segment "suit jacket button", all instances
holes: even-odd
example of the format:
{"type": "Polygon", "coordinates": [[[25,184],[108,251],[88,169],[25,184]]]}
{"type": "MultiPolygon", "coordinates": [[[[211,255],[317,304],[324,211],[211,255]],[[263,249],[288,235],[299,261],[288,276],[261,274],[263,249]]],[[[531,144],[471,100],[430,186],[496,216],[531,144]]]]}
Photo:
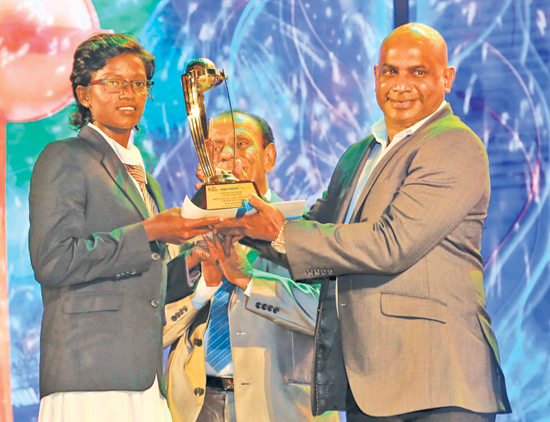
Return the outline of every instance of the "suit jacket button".
{"type": "Polygon", "coordinates": [[[159,254],[155,252],[155,254],[154,252],[151,256],[154,261],[158,261],[160,259],[160,255],[159,254]]]}
{"type": "Polygon", "coordinates": [[[171,317],[171,318],[173,321],[177,321],[178,317],[174,315],[174,316],[171,317]]]}
{"type": "Polygon", "coordinates": [[[194,393],[197,396],[202,396],[204,393],[204,389],[200,388],[195,388],[194,393]]]}
{"type": "Polygon", "coordinates": [[[261,307],[261,303],[260,302],[256,302],[255,307],[258,309],[262,308],[261,307]]]}
{"type": "Polygon", "coordinates": [[[262,304],[261,308],[263,309],[261,310],[266,310],[267,308],[267,304],[262,304]]]}
{"type": "Polygon", "coordinates": [[[193,342],[194,342],[194,345],[199,347],[202,346],[203,342],[200,338],[195,338],[193,342]]]}
{"type": "Polygon", "coordinates": [[[271,312],[273,310],[273,306],[271,305],[270,304],[267,308],[267,310],[271,312]]]}
{"type": "Polygon", "coordinates": [[[184,307],[182,307],[180,311],[182,312],[182,314],[188,311],[188,309],[185,305],[184,307]]]}
{"type": "Polygon", "coordinates": [[[154,299],[152,300],[150,301],[152,302],[150,302],[153,307],[156,308],[158,307],[160,302],[158,300],[154,299]]]}
{"type": "Polygon", "coordinates": [[[274,309],[273,307],[273,313],[275,313],[275,314],[279,312],[280,311],[279,307],[275,307],[274,309]]]}

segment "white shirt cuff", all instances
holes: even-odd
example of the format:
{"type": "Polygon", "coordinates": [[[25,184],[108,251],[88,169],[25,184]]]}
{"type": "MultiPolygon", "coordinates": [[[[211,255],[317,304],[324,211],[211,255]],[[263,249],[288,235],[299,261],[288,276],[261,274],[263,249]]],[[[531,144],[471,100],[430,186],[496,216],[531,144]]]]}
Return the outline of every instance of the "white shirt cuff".
{"type": "Polygon", "coordinates": [[[252,289],[253,279],[253,277],[252,277],[245,290],[244,293],[247,297],[250,297],[252,289]]]}

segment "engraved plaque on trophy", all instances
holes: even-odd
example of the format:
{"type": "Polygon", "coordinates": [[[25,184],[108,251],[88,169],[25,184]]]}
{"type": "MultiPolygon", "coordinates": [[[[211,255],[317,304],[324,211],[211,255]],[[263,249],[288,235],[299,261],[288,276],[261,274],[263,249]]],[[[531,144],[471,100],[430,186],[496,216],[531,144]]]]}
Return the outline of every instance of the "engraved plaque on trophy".
{"type": "MultiPolygon", "coordinates": [[[[189,124],[194,144],[200,164],[204,173],[204,183],[191,201],[201,209],[210,210],[243,207],[243,200],[247,200],[249,194],[254,193],[261,196],[254,181],[249,180],[243,181],[236,178],[233,174],[223,171],[217,171],[213,162],[213,143],[210,138],[212,127],[212,120],[207,121],[204,103],[204,92],[219,85],[225,81],[227,86],[227,77],[223,70],[218,70],[213,62],[204,58],[192,60],[188,65],[184,74],[181,78],[189,124]]],[[[236,154],[236,144],[233,152],[236,154]]],[[[236,157],[234,156],[233,165],[236,157]]]]}

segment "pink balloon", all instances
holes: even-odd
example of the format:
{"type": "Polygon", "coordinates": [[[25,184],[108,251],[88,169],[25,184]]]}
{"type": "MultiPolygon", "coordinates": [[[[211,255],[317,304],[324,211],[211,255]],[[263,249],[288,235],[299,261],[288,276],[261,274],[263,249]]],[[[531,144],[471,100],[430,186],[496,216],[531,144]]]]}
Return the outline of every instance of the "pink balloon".
{"type": "Polygon", "coordinates": [[[74,51],[79,44],[94,33],[105,32],[101,30],[96,12],[90,0],[37,0],[30,2],[23,2],[19,0],[1,0],[0,5],[0,122],[17,122],[37,120],[51,115],[63,109],[73,101],[72,89],[69,79],[71,71],[74,51]]]}

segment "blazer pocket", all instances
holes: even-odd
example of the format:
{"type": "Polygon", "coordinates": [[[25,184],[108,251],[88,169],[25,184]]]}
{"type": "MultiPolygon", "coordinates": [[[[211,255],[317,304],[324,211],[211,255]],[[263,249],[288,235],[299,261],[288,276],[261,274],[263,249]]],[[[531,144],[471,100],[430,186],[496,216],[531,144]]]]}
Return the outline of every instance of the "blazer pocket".
{"type": "Polygon", "coordinates": [[[415,318],[432,320],[444,323],[448,322],[448,309],[446,304],[438,299],[422,296],[416,296],[390,292],[381,292],[381,310],[382,314],[389,316],[409,318],[415,318]]]}
{"type": "Polygon", "coordinates": [[[117,311],[121,309],[122,305],[122,294],[81,294],[77,295],[73,295],[66,298],[63,302],[63,313],[72,314],[105,311],[117,311]]]}

